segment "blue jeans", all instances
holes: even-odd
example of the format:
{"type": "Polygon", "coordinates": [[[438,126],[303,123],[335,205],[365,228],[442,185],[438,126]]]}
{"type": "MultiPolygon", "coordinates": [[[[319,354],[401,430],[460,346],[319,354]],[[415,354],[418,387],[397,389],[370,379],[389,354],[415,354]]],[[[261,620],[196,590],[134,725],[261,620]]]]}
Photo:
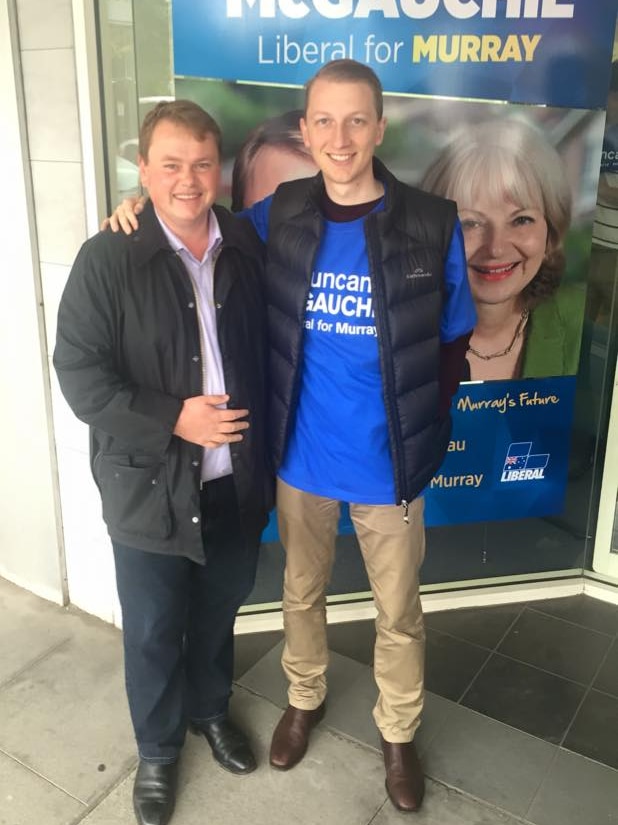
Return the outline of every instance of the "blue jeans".
{"type": "Polygon", "coordinates": [[[131,716],[140,757],[149,761],[165,763],[176,760],[184,741],[188,721],[206,720],[225,714],[232,689],[233,665],[233,629],[236,613],[251,591],[255,577],[258,543],[251,547],[240,530],[237,501],[232,478],[228,477],[205,484],[202,494],[202,531],[206,564],[201,566],[184,557],[147,552],[113,542],[118,593],[122,609],[126,688],[131,716]]]}

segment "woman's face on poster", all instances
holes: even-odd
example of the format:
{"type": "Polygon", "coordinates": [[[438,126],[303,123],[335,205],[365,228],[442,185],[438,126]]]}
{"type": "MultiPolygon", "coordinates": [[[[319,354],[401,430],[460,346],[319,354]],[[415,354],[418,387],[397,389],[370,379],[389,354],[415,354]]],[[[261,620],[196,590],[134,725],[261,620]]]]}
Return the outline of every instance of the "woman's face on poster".
{"type": "Polygon", "coordinates": [[[546,252],[548,233],[548,227],[543,212],[537,207],[524,208],[507,199],[497,200],[482,195],[475,198],[473,205],[459,204],[459,215],[463,229],[470,286],[475,300],[480,303],[499,304],[516,298],[538,273],[546,252]]]}

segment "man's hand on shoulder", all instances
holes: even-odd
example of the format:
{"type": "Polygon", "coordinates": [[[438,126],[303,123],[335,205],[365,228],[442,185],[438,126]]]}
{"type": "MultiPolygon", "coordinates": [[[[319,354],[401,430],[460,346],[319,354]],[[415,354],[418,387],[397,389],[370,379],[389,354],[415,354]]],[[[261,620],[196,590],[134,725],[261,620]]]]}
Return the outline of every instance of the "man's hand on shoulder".
{"type": "Polygon", "coordinates": [[[110,217],[103,220],[100,228],[102,232],[109,227],[113,232],[117,232],[121,230],[128,235],[139,228],[139,222],[137,217],[143,210],[146,198],[143,196],[126,198],[118,205],[110,217]]]}
{"type": "Polygon", "coordinates": [[[216,448],[225,443],[242,441],[242,436],[241,432],[249,427],[249,422],[244,420],[249,413],[247,409],[221,409],[219,405],[224,404],[229,400],[229,395],[213,395],[209,396],[197,396],[185,399],[173,433],[187,441],[209,448],[216,448]]]}

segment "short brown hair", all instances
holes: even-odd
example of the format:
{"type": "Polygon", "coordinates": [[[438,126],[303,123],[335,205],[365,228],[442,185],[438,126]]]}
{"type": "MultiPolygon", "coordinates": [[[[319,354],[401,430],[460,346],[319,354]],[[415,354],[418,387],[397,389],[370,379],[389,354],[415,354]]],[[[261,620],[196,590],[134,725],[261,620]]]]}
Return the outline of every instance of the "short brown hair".
{"type": "Polygon", "coordinates": [[[325,64],[305,85],[305,115],[307,110],[311,88],[316,80],[321,79],[337,82],[365,83],[369,86],[373,94],[378,120],[383,118],[383,90],[380,80],[373,70],[367,65],[351,59],[338,59],[325,64]]]}
{"type": "Polygon", "coordinates": [[[191,100],[160,101],[145,117],[140,128],[138,148],[139,154],[144,161],[148,161],[148,154],[154,130],[157,124],[162,121],[168,121],[185,128],[198,140],[203,141],[207,135],[213,135],[220,155],[222,150],[222,137],[220,128],[216,121],[200,106],[191,100]]]}

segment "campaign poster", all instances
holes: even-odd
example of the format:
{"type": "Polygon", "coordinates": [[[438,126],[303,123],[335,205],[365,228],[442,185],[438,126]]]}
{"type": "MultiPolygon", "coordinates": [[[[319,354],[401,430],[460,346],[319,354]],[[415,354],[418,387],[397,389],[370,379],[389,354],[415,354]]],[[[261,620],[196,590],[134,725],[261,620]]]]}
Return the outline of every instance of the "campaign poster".
{"type": "Polygon", "coordinates": [[[222,200],[237,210],[270,193],[280,181],[315,174],[316,168],[298,133],[304,98],[303,85],[327,60],[348,56],[370,64],[381,79],[385,93],[386,137],[377,154],[401,181],[457,200],[464,233],[469,274],[479,318],[468,356],[468,378],[452,402],[453,432],[445,462],[427,487],[425,516],[428,526],[559,514],[564,506],[575,395],[579,361],[591,237],[599,173],[616,8],[609,0],[354,0],[230,0],[218,4],[173,0],[172,9],[176,96],[197,100],[219,120],[226,140],[222,200]],[[483,254],[483,238],[511,219],[508,212],[488,208],[487,190],[506,192],[535,203],[541,214],[518,213],[517,231],[527,234],[527,281],[517,294],[505,296],[517,310],[508,317],[509,334],[492,340],[489,292],[516,266],[514,258],[483,254]],[[547,232],[533,234],[544,219],[547,232]]]}

